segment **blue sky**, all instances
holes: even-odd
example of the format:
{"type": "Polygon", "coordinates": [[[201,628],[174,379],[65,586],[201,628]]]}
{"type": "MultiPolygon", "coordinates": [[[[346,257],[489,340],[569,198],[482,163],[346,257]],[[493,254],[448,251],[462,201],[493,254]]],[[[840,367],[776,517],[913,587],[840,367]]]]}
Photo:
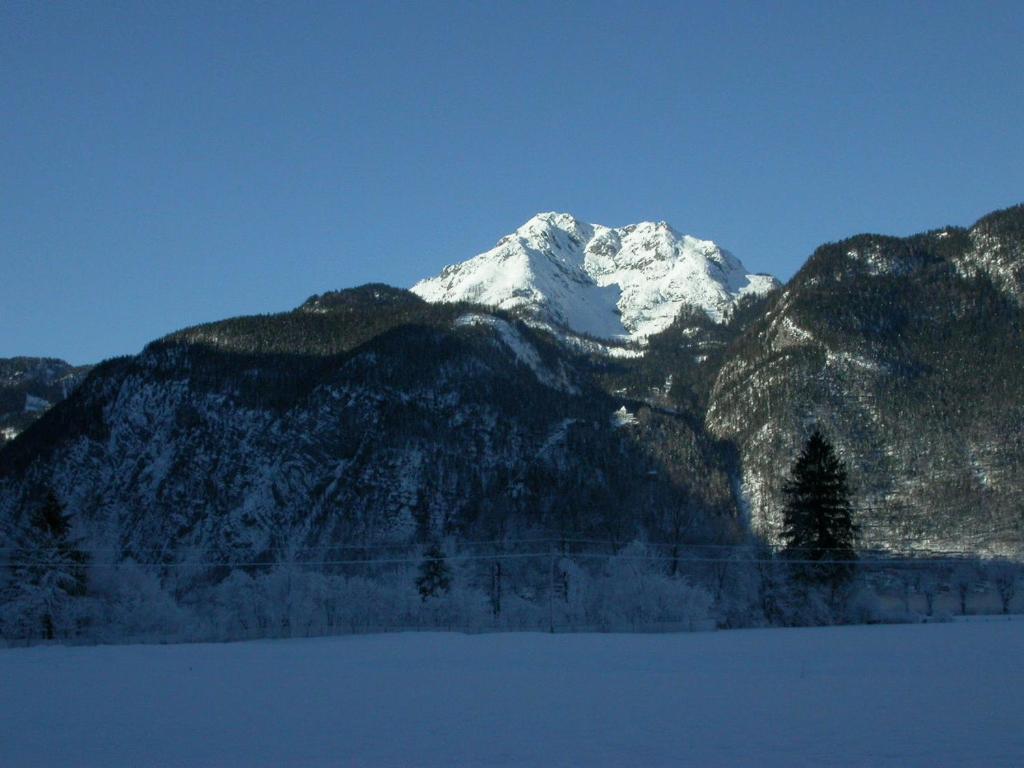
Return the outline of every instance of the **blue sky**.
{"type": "Polygon", "coordinates": [[[540,210],[562,210],[611,226],[660,218],[731,249],[752,269],[789,278],[817,244],[863,231],[904,234],[949,224],[968,224],[987,211],[1024,201],[1024,7],[1019,3],[612,3],[84,3],[52,4],[9,2],[0,8],[0,355],[53,355],[80,363],[138,351],[147,341],[186,325],[240,314],[290,309],[313,293],[377,280],[403,286],[483,250],[540,210]]]}

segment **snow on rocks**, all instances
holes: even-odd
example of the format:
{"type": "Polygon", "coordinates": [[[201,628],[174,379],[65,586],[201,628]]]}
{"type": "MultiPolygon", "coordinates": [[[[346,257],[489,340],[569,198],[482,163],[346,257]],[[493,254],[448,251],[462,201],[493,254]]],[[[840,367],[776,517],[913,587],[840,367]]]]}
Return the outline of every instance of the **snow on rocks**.
{"type": "Polygon", "coordinates": [[[635,414],[627,410],[626,406],[622,406],[611,415],[611,422],[614,428],[620,428],[638,424],[635,414]]]}
{"type": "Polygon", "coordinates": [[[24,413],[40,413],[50,408],[52,404],[46,399],[30,394],[26,394],[24,408],[24,413]]]}
{"type": "Polygon", "coordinates": [[[767,293],[779,284],[772,276],[750,274],[737,258],[710,241],[678,233],[664,222],[646,222],[619,228],[584,223],[565,213],[540,213],[502,240],[492,249],[462,263],[446,267],[439,276],[419,282],[410,290],[430,302],[468,302],[525,312],[545,323],[603,339],[641,340],[668,327],[684,304],[699,307],[715,322],[721,322],[727,309],[742,295],[767,293]]]}

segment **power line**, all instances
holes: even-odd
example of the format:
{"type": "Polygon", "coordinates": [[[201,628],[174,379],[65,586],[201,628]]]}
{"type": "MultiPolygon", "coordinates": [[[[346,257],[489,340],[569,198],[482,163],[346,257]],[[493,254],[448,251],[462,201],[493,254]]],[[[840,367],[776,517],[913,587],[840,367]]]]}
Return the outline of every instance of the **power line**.
{"type": "MultiPolygon", "coordinates": [[[[728,550],[738,552],[762,549],[778,552],[819,551],[816,547],[788,547],[780,543],[758,542],[734,544],[655,542],[642,541],[642,546],[654,548],[678,548],[680,552],[698,550],[728,550]]],[[[457,542],[460,547],[496,546],[507,547],[543,544],[559,545],[578,544],[622,547],[627,544],[621,541],[559,537],[512,540],[474,540],[457,542]]],[[[373,545],[326,545],[315,547],[275,547],[265,551],[296,555],[302,553],[342,551],[372,551],[402,549],[410,549],[410,544],[377,544],[373,545]]],[[[938,550],[907,546],[913,543],[912,538],[898,541],[903,547],[887,547],[886,552],[904,552],[915,557],[942,556],[968,556],[974,554],[958,550],[938,550]]],[[[108,547],[80,548],[76,550],[91,554],[111,553],[132,556],[146,553],[159,555],[169,551],[165,548],[153,548],[133,549],[108,547]]],[[[53,546],[41,548],[9,546],[0,548],[0,552],[54,552],[67,551],[68,547],[53,546]]],[[[186,546],[179,548],[189,552],[208,554],[217,552],[209,549],[194,550],[186,546]]]]}
{"type": "Polygon", "coordinates": [[[683,565],[690,563],[758,564],[787,565],[839,565],[872,566],[887,565],[910,566],[962,565],[966,558],[915,558],[871,557],[855,559],[826,558],[818,559],[794,558],[767,558],[747,557],[737,558],[615,554],[605,553],[559,553],[550,551],[519,553],[457,554],[445,557],[390,558],[370,559],[346,559],[311,561],[294,560],[262,561],[230,561],[226,560],[208,561],[141,562],[134,561],[77,563],[65,561],[26,561],[16,563],[18,567],[114,568],[127,567],[182,568],[227,567],[238,568],[295,567],[304,568],[337,566],[400,565],[419,564],[425,562],[450,562],[537,559],[599,559],[631,561],[672,562],[683,565]]]}

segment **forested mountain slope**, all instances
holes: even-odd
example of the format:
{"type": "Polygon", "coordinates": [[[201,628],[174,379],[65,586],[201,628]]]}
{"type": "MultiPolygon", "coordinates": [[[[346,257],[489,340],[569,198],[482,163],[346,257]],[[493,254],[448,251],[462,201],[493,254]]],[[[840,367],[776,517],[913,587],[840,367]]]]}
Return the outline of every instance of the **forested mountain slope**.
{"type": "Polygon", "coordinates": [[[731,540],[741,534],[733,493],[730,450],[705,435],[697,419],[612,396],[598,387],[584,360],[563,350],[552,338],[509,318],[462,305],[430,304],[405,291],[380,285],[316,296],[294,312],[223,321],[178,332],[148,346],[139,356],[105,362],[66,400],[0,453],[0,517],[8,527],[22,525],[36,500],[49,488],[67,505],[79,533],[90,546],[116,548],[139,559],[157,550],[166,561],[275,561],[312,547],[419,542],[448,535],[473,539],[523,538],[539,532],[626,542],[642,534],[660,539],[731,540]]]}
{"type": "Polygon", "coordinates": [[[819,424],[832,436],[849,466],[863,545],[887,548],[931,548],[1019,554],[1024,526],[1024,209],[1018,206],[986,216],[969,229],[951,227],[907,238],[863,235],[820,247],[784,290],[772,297],[764,314],[733,344],[711,390],[706,424],[711,433],[736,445],[741,455],[744,488],[755,527],[778,530],[783,474],[811,424],[819,424]]]}

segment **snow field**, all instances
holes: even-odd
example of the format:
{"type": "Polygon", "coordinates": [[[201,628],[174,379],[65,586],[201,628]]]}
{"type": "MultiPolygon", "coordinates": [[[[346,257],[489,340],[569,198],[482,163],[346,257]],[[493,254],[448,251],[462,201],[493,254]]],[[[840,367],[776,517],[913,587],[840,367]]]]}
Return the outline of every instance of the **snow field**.
{"type": "Polygon", "coordinates": [[[0,649],[0,766],[623,766],[732,765],[1011,766],[1024,764],[1024,621],[973,621],[944,624],[753,630],[662,635],[412,633],[217,644],[0,649]]]}

